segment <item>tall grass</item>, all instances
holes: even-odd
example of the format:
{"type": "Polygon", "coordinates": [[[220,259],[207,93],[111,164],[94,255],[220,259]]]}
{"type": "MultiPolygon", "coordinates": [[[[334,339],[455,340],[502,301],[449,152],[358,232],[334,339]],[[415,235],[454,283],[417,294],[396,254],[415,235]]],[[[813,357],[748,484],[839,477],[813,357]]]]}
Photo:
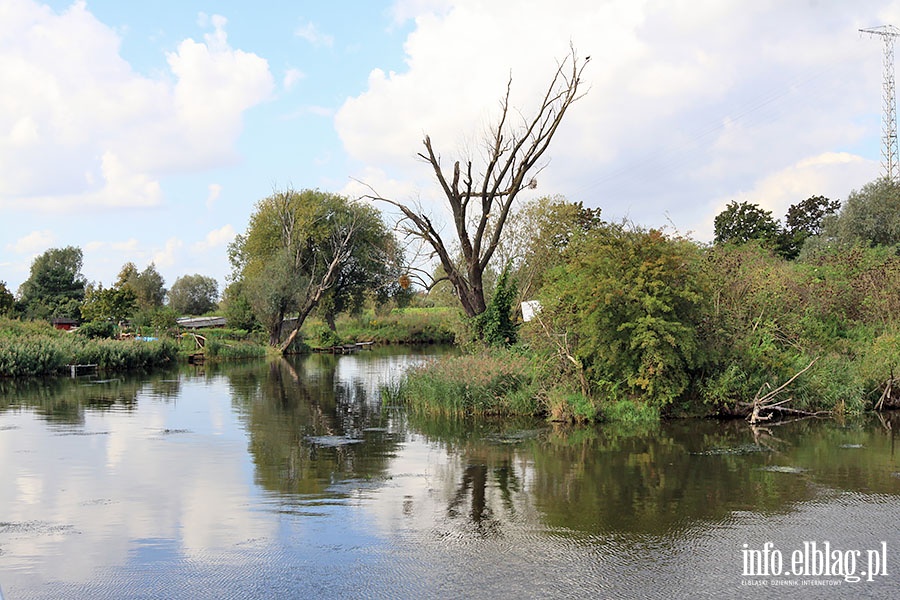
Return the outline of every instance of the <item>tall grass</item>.
{"type": "MultiPolygon", "coordinates": [[[[447,308],[408,308],[395,309],[386,315],[380,315],[368,310],[360,316],[340,316],[336,323],[338,340],[345,342],[374,342],[380,344],[449,344],[455,341],[455,324],[458,319],[459,310],[447,308]]],[[[327,327],[320,319],[310,319],[309,324],[304,327],[304,334],[309,343],[318,343],[319,338],[326,338],[325,331],[327,327]]]]}
{"type": "Polygon", "coordinates": [[[387,400],[402,399],[415,411],[458,416],[469,415],[531,415],[542,414],[545,408],[539,397],[528,359],[522,355],[502,351],[439,358],[426,363],[407,372],[406,378],[397,390],[387,393],[387,400]]]}
{"type": "Polygon", "coordinates": [[[97,364],[99,369],[115,371],[149,368],[173,362],[177,356],[177,345],[168,339],[151,342],[91,339],[71,334],[59,332],[44,324],[2,320],[0,324],[0,377],[20,377],[50,375],[59,371],[69,364],[97,364]]]}

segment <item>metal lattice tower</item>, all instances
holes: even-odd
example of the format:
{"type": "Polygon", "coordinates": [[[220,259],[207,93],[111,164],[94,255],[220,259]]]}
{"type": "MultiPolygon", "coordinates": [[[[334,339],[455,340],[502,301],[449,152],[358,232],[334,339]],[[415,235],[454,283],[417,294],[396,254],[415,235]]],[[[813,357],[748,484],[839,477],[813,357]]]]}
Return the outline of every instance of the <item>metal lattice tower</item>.
{"type": "Polygon", "coordinates": [[[894,69],[894,42],[896,37],[900,36],[900,29],[892,25],[886,25],[873,28],[860,29],[860,32],[875,36],[880,36],[883,40],[883,104],[882,127],[882,168],[884,176],[896,182],[900,182],[900,154],[898,148],[894,69]]]}

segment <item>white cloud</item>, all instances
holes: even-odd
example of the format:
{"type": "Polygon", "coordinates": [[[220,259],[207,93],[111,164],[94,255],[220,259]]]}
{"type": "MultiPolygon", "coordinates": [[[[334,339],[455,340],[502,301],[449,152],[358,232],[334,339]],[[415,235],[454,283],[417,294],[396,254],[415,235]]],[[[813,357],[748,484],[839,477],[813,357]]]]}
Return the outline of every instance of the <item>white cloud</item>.
{"type": "Polygon", "coordinates": [[[178,253],[184,244],[179,238],[171,237],[165,243],[164,248],[154,250],[152,257],[152,261],[157,267],[161,269],[170,267],[176,264],[178,253]]]}
{"type": "Polygon", "coordinates": [[[228,224],[218,229],[208,232],[203,241],[195,243],[192,247],[193,252],[205,252],[215,248],[224,246],[229,243],[235,237],[236,232],[232,225],[228,224]]]}
{"type": "MultiPolygon", "coordinates": [[[[392,180],[412,182],[421,195],[422,202],[437,201],[430,168],[414,158],[428,132],[445,165],[476,152],[487,125],[495,122],[508,79],[512,75],[511,106],[530,117],[556,66],[573,43],[580,56],[592,56],[584,75],[585,97],[571,107],[547,154],[538,190],[601,207],[606,219],[628,217],[641,224],[658,227],[671,219],[680,227],[702,223],[714,203],[747,189],[776,195],[774,187],[760,184],[772,173],[811,173],[796,166],[806,157],[834,154],[876,142],[879,132],[867,125],[880,110],[880,47],[855,32],[879,14],[900,20],[900,8],[886,0],[866,4],[696,1],[691,2],[562,0],[551,4],[534,0],[454,1],[401,0],[393,8],[397,21],[415,17],[415,28],[405,42],[406,66],[400,73],[372,69],[366,91],[345,101],[334,121],[346,151],[372,173],[380,171],[392,180]]],[[[832,162],[826,169],[832,194],[843,197],[858,180],[863,159],[856,155],[853,160],[832,162]]]]}
{"type": "MultiPolygon", "coordinates": [[[[91,241],[84,245],[84,249],[85,253],[105,251],[121,253],[127,256],[138,253],[139,249],[139,241],[135,238],[131,238],[125,241],[120,242],[91,241]]],[[[123,264],[128,261],[126,259],[123,264]]]]}
{"type": "Polygon", "coordinates": [[[301,22],[294,31],[295,36],[305,40],[314,46],[321,47],[319,46],[331,47],[334,41],[333,36],[321,32],[315,24],[311,22],[301,22]]]}
{"type": "Polygon", "coordinates": [[[704,220],[696,224],[695,234],[706,239],[712,239],[714,217],[722,211],[730,201],[758,204],[762,208],[771,212],[774,219],[782,221],[790,206],[810,197],[821,195],[833,200],[845,200],[849,190],[858,189],[879,175],[879,163],[847,153],[829,152],[805,158],[786,168],[768,175],[756,182],[749,190],[718,198],[711,206],[704,220]]]}
{"type": "Polygon", "coordinates": [[[301,81],[307,76],[300,69],[290,68],[285,71],[283,79],[283,88],[286,90],[291,90],[301,81]]]}
{"type": "Polygon", "coordinates": [[[13,243],[7,245],[7,249],[11,250],[18,254],[35,254],[43,251],[51,247],[56,240],[56,237],[51,230],[43,230],[39,231],[34,231],[20,238],[13,243]]]}
{"type": "Polygon", "coordinates": [[[209,211],[212,209],[215,203],[219,198],[221,194],[223,187],[219,184],[213,183],[208,186],[209,192],[206,201],[206,207],[209,211]]]}
{"type": "Polygon", "coordinates": [[[94,18],[84,2],[76,2],[60,14],[32,0],[11,0],[3,5],[0,21],[0,89],[16,91],[0,95],[0,206],[39,210],[92,207],[150,206],[163,202],[158,179],[172,171],[188,171],[223,165],[236,160],[235,144],[241,129],[243,111],[271,97],[273,79],[265,59],[230,47],[225,32],[226,19],[215,15],[206,20],[215,28],[199,42],[187,38],[166,56],[171,72],[148,77],[137,73],[119,55],[119,34],[94,18]]]}

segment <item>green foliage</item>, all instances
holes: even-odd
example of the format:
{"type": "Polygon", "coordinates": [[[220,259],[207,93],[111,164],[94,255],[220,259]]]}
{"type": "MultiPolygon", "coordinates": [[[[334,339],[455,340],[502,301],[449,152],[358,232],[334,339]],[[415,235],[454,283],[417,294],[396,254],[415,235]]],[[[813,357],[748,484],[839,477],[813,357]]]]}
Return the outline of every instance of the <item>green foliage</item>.
{"type": "Polygon", "coordinates": [[[785,226],[781,234],[780,249],[780,254],[790,260],[798,257],[805,242],[811,237],[821,235],[825,219],[839,210],[841,205],[839,201],[832,201],[821,195],[811,197],[799,203],[790,206],[785,217],[785,226]]]}
{"type": "Polygon", "coordinates": [[[838,243],[847,245],[861,243],[872,245],[892,245],[900,243],[900,185],[886,177],[866,184],[861,190],[850,192],[837,218],[827,221],[824,237],[832,239],[838,243]]]}
{"type": "Polygon", "coordinates": [[[81,273],[83,258],[82,249],[69,246],[61,249],[50,249],[33,260],[31,267],[30,276],[19,289],[20,298],[26,314],[29,318],[48,319],[55,317],[80,318],[80,306],[85,294],[85,280],[81,273]]]}
{"type": "Polygon", "coordinates": [[[511,279],[515,280],[519,288],[519,300],[529,300],[543,286],[546,274],[553,268],[564,264],[564,250],[573,238],[605,224],[600,218],[600,209],[585,208],[581,202],[570,202],[561,196],[551,196],[529,201],[511,215],[504,228],[495,257],[501,264],[509,265],[511,279]]]}
{"type": "Polygon", "coordinates": [[[7,317],[12,316],[15,310],[15,297],[8,289],[5,281],[0,281],[0,317],[7,317]]]}
{"type": "Polygon", "coordinates": [[[0,377],[23,377],[51,375],[61,370],[68,364],[97,364],[100,369],[110,371],[145,369],[170,363],[177,358],[177,345],[169,339],[151,342],[92,339],[82,336],[58,332],[49,327],[0,319],[0,377]]]}
{"type": "Polygon", "coordinates": [[[100,338],[110,339],[117,336],[118,330],[116,323],[109,321],[93,321],[82,324],[76,331],[77,335],[91,339],[100,338]]]}
{"type": "Polygon", "coordinates": [[[84,302],[81,307],[81,316],[86,321],[101,321],[110,320],[116,322],[128,320],[137,310],[136,296],[130,287],[113,288],[103,289],[102,287],[96,288],[89,286],[87,290],[84,302]]]}
{"type": "Polygon", "coordinates": [[[310,326],[305,332],[306,338],[312,346],[319,348],[327,348],[343,344],[344,340],[334,331],[327,326],[324,325],[310,326]]]}
{"type": "Polygon", "coordinates": [[[619,400],[602,404],[601,412],[601,420],[604,422],[628,426],[644,426],[657,424],[660,419],[660,413],[658,407],[651,404],[627,400],[619,400]]]}
{"type": "Polygon", "coordinates": [[[556,422],[567,422],[584,423],[596,421],[599,415],[599,403],[592,398],[561,384],[546,391],[544,395],[546,399],[547,411],[550,420],[556,422]]]}
{"type": "Polygon", "coordinates": [[[203,349],[204,353],[205,359],[213,361],[238,360],[261,358],[266,355],[266,350],[265,346],[245,342],[227,341],[214,337],[208,337],[203,349]]]}
{"type": "Polygon", "coordinates": [[[137,331],[150,335],[160,335],[173,330],[177,327],[177,313],[169,307],[162,306],[154,309],[142,310],[136,313],[132,319],[131,322],[137,331]]]}
{"type": "MultiPolygon", "coordinates": [[[[374,342],[380,344],[449,344],[454,342],[455,336],[453,324],[460,319],[458,308],[433,307],[434,308],[417,308],[395,309],[386,314],[380,314],[370,311],[365,311],[358,316],[345,316],[336,320],[337,332],[341,339],[351,342],[374,342]]],[[[317,328],[314,320],[309,327],[304,330],[308,338],[315,339],[317,328]]]]}
{"type": "Polygon", "coordinates": [[[272,346],[280,342],[282,324],[286,317],[299,314],[299,325],[321,301],[328,316],[359,306],[367,290],[377,291],[384,284],[398,255],[396,242],[381,220],[380,213],[369,205],[353,203],[344,197],[314,190],[276,192],[257,204],[245,234],[238,236],[228,249],[234,272],[233,278],[241,284],[240,292],[252,308],[256,318],[268,332],[272,346]]]}
{"type": "Polygon", "coordinates": [[[163,278],[156,269],[155,264],[151,262],[143,271],[139,272],[133,262],[128,262],[121,268],[115,287],[119,289],[129,288],[135,295],[138,311],[149,312],[162,306],[166,295],[163,278]]]}
{"type": "Polygon", "coordinates": [[[197,274],[178,277],[167,294],[169,306],[177,313],[181,315],[202,315],[216,308],[216,301],[218,297],[218,284],[214,278],[197,274]]]}
{"type": "Polygon", "coordinates": [[[580,361],[592,383],[618,382],[624,393],[640,395],[663,407],[688,389],[693,372],[703,366],[705,358],[700,342],[700,326],[708,293],[699,247],[685,239],[668,237],[656,230],[647,231],[622,225],[611,225],[596,230],[572,243],[567,251],[568,265],[553,271],[541,295],[544,319],[552,329],[573,340],[574,355],[580,361]]]}
{"type": "Polygon", "coordinates": [[[388,397],[402,397],[413,410],[458,416],[477,414],[482,415],[541,414],[544,408],[537,397],[528,359],[524,356],[506,351],[495,351],[477,354],[448,357],[426,363],[409,371],[401,389],[388,397]]]}
{"type": "Polygon", "coordinates": [[[737,203],[733,201],[728,203],[725,209],[714,218],[715,244],[742,244],[752,240],[759,240],[770,246],[775,246],[779,231],[778,223],[772,218],[771,211],[767,211],[754,204],[746,202],[737,203]]]}
{"type": "Polygon", "coordinates": [[[243,289],[243,285],[241,281],[235,281],[228,286],[225,290],[221,308],[229,326],[235,328],[249,330],[254,330],[261,329],[261,325],[255,316],[249,299],[243,289]]]}
{"type": "Polygon", "coordinates": [[[509,346],[515,343],[517,339],[517,329],[513,319],[513,306],[516,296],[516,283],[509,278],[509,264],[502,272],[498,280],[491,300],[484,312],[474,317],[479,338],[489,346],[509,346]]]}

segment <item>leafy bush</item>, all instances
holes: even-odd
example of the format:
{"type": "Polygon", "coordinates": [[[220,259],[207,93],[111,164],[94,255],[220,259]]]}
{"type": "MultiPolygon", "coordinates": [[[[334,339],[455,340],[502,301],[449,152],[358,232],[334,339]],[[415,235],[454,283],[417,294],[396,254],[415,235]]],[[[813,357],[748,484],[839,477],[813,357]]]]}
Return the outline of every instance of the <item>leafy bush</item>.
{"type": "Polygon", "coordinates": [[[666,237],[659,231],[611,225],[595,230],[570,244],[567,250],[568,265],[554,270],[541,295],[542,311],[553,330],[573,339],[573,356],[579,360],[592,383],[607,381],[619,382],[626,394],[645,397],[660,406],[668,404],[688,389],[694,372],[704,365],[706,357],[701,343],[700,326],[705,313],[708,289],[699,248],[687,239],[666,237]]]}
{"type": "Polygon", "coordinates": [[[110,339],[116,337],[118,330],[116,324],[110,321],[92,321],[87,323],[82,324],[75,332],[79,335],[90,339],[101,338],[110,339]]]}

